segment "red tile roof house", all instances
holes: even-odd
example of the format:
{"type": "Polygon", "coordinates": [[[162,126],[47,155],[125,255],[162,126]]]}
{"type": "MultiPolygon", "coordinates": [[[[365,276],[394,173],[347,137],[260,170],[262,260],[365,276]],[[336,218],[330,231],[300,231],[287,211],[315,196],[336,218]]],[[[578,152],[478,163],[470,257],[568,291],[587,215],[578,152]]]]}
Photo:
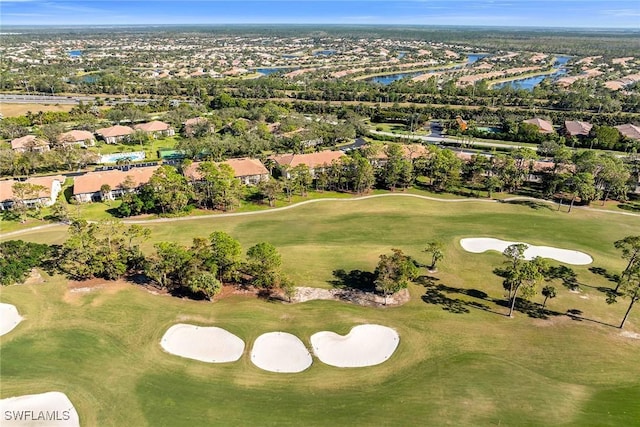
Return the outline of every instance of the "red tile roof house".
{"type": "Polygon", "coordinates": [[[103,138],[106,143],[111,144],[115,144],[129,137],[134,131],[131,127],[125,126],[117,125],[111,127],[98,129],[95,133],[103,138]]]}
{"type": "Polygon", "coordinates": [[[289,169],[293,168],[298,165],[303,164],[308,166],[312,176],[315,176],[315,170],[330,166],[335,161],[346,155],[340,151],[323,151],[308,154],[287,154],[270,156],[269,159],[273,160],[282,170],[286,168],[289,169]]]}
{"type": "Polygon", "coordinates": [[[30,151],[39,152],[50,151],[50,146],[47,141],[37,137],[34,135],[26,135],[26,136],[14,139],[11,142],[11,147],[13,151],[18,152],[26,152],[30,151]]]}
{"type": "Polygon", "coordinates": [[[91,132],[83,130],[71,130],[71,131],[63,133],[59,136],[58,140],[63,146],[76,145],[84,148],[95,145],[95,137],[91,132]]]}
{"type": "MultiPolygon", "coordinates": [[[[236,159],[230,159],[221,163],[228,164],[234,171],[234,176],[239,179],[244,185],[257,185],[259,182],[268,180],[270,175],[269,172],[259,160],[250,158],[238,158],[236,159]]],[[[187,178],[194,181],[201,180],[202,176],[198,171],[199,162],[194,162],[185,169],[184,173],[187,178]]]]}
{"type": "Polygon", "coordinates": [[[74,178],[73,195],[76,201],[82,203],[96,201],[101,201],[104,199],[113,199],[124,194],[126,190],[122,188],[122,185],[129,176],[133,182],[134,191],[151,180],[150,179],[154,172],[159,166],[132,168],[125,171],[117,169],[95,172],[89,172],[74,178]],[[109,185],[111,192],[103,197],[101,193],[101,187],[105,184],[109,185]]]}
{"type": "Polygon", "coordinates": [[[627,138],[636,140],[640,140],[640,127],[632,124],[625,124],[616,126],[615,127],[620,133],[622,135],[627,138]]]}
{"type": "MultiPolygon", "coordinates": [[[[183,131],[184,135],[188,137],[194,135],[196,125],[201,124],[205,124],[209,123],[207,119],[202,117],[197,117],[195,118],[187,119],[183,124],[183,131]]],[[[210,132],[213,133],[215,129],[213,125],[210,125],[210,132]]]]}
{"type": "MultiPolygon", "coordinates": [[[[420,157],[428,157],[430,154],[428,150],[424,145],[418,144],[411,144],[407,145],[404,144],[400,145],[402,150],[404,158],[412,161],[420,157]]],[[[385,151],[386,146],[380,150],[372,156],[371,160],[373,167],[380,167],[384,166],[387,162],[388,157],[385,151]]]]}
{"type": "Polygon", "coordinates": [[[532,119],[524,120],[523,123],[533,124],[534,125],[538,128],[541,133],[549,134],[555,132],[552,123],[549,122],[545,120],[538,118],[534,118],[532,119]]]}
{"type": "Polygon", "coordinates": [[[159,121],[154,121],[146,123],[138,124],[134,126],[134,130],[141,130],[145,132],[154,138],[162,137],[167,136],[171,136],[175,135],[175,131],[169,124],[159,121]]]}
{"type": "Polygon", "coordinates": [[[593,125],[587,122],[577,121],[565,121],[565,126],[566,134],[569,136],[583,137],[588,136],[593,126],[593,125]]]}
{"type": "MultiPolygon", "coordinates": [[[[26,179],[26,183],[43,186],[44,188],[36,198],[25,200],[25,204],[29,207],[37,205],[46,206],[50,206],[55,203],[58,196],[62,190],[62,185],[65,181],[65,177],[61,175],[56,175],[52,176],[36,177],[26,179]]],[[[13,192],[13,185],[18,181],[12,179],[0,181],[0,210],[9,209],[14,203],[16,197],[13,192]]]]}

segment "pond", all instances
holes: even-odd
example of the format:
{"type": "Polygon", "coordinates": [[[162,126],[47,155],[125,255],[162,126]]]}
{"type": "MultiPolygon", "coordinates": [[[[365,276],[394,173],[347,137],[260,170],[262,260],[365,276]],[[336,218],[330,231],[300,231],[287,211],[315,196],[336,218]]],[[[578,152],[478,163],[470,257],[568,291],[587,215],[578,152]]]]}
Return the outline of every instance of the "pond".
{"type": "Polygon", "coordinates": [[[549,74],[530,77],[522,79],[514,79],[497,84],[492,87],[494,89],[500,89],[508,86],[517,90],[522,89],[530,91],[545,79],[550,78],[554,79],[566,74],[567,70],[563,66],[572,58],[568,56],[557,56],[553,66],[558,70],[549,74]]]}
{"type": "Polygon", "coordinates": [[[294,67],[274,67],[270,68],[260,68],[252,69],[252,71],[265,75],[265,76],[270,75],[276,73],[285,72],[289,72],[300,68],[294,67]]]}
{"type": "Polygon", "coordinates": [[[467,62],[468,64],[472,64],[485,57],[489,56],[489,54],[483,53],[473,53],[467,55],[467,62]]]}
{"type": "Polygon", "coordinates": [[[377,76],[367,79],[367,81],[384,85],[388,85],[393,82],[401,79],[414,77],[425,73],[423,72],[406,72],[404,73],[399,73],[380,76],[377,76]]]}
{"type": "Polygon", "coordinates": [[[82,56],[82,51],[80,50],[72,50],[68,52],[70,57],[78,57],[82,56]]]}

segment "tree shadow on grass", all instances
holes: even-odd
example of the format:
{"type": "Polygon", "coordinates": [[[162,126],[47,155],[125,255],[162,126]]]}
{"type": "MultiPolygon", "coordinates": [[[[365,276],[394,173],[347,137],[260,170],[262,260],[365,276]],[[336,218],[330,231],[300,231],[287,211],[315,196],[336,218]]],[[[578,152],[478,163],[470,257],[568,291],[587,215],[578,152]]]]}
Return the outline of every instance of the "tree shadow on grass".
{"type": "Polygon", "coordinates": [[[608,272],[605,268],[599,267],[594,267],[596,266],[588,268],[590,269],[588,270],[594,274],[602,276],[614,283],[617,283],[619,280],[619,275],[617,274],[612,274],[608,272]]]}
{"type": "Polygon", "coordinates": [[[375,291],[375,286],[374,282],[375,278],[375,274],[372,272],[360,270],[352,270],[348,272],[343,269],[337,269],[332,272],[335,279],[328,282],[335,288],[347,288],[356,289],[368,292],[372,292],[375,291]]]}
{"type": "Polygon", "coordinates": [[[581,310],[577,309],[571,309],[567,310],[566,315],[570,318],[575,321],[585,321],[595,323],[606,326],[616,328],[619,326],[615,325],[593,319],[588,318],[583,316],[583,312],[581,310]]]}
{"type": "Polygon", "coordinates": [[[479,301],[451,297],[450,294],[459,294],[485,301],[496,302],[484,292],[474,289],[457,288],[441,284],[436,285],[432,278],[427,278],[423,280],[427,289],[421,298],[426,304],[441,305],[443,310],[458,314],[470,313],[469,307],[501,315],[503,314],[494,311],[486,304],[479,301]]]}
{"type": "Polygon", "coordinates": [[[508,200],[506,201],[502,201],[502,203],[520,206],[525,206],[535,210],[544,210],[542,209],[550,210],[554,210],[552,206],[547,203],[530,200],[508,200]]]}

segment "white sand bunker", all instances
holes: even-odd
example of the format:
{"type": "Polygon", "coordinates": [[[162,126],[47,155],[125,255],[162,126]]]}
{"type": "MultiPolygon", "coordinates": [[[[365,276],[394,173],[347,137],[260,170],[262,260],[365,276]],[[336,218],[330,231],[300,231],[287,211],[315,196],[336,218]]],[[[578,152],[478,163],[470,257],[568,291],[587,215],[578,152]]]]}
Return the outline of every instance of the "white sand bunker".
{"type": "Polygon", "coordinates": [[[272,372],[285,373],[296,373],[301,372],[308,368],[312,363],[312,357],[302,341],[294,335],[283,332],[270,332],[262,335],[257,338],[253,346],[251,354],[251,360],[255,365],[261,369],[272,372]]]}
{"type": "MultiPolygon", "coordinates": [[[[550,258],[566,264],[579,265],[585,265],[593,263],[592,257],[582,252],[545,246],[536,246],[525,243],[528,247],[524,253],[525,259],[529,260],[535,257],[550,258]]],[[[466,238],[461,240],[460,243],[464,250],[474,253],[481,253],[490,250],[502,252],[510,245],[524,242],[517,242],[505,241],[500,239],[490,238],[466,238]]]]}
{"type": "Polygon", "coordinates": [[[75,427],[80,425],[78,415],[72,403],[64,393],[58,392],[49,392],[45,393],[0,399],[0,407],[1,425],[8,427],[24,426],[69,427],[75,427]]]}
{"type": "Polygon", "coordinates": [[[22,318],[19,314],[15,306],[10,304],[0,303],[0,336],[4,335],[14,329],[22,320],[22,318]]]}
{"type": "Polygon", "coordinates": [[[332,332],[326,331],[319,332],[311,336],[311,343],[316,356],[325,364],[338,367],[362,367],[378,365],[389,359],[399,344],[399,335],[394,329],[380,325],[370,324],[355,326],[345,337],[332,332]]]}
{"type": "Polygon", "coordinates": [[[169,328],[161,340],[161,345],[166,352],[183,357],[210,363],[224,363],[237,361],[243,354],[245,345],[243,340],[231,333],[223,329],[216,327],[204,327],[187,324],[176,324],[169,328]]]}

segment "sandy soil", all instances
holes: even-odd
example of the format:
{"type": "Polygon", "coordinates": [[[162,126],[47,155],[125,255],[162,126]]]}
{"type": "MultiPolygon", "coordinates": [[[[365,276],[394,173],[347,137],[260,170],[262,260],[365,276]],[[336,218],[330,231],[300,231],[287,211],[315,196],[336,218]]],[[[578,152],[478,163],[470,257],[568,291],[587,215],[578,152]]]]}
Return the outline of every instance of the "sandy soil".
{"type": "Polygon", "coordinates": [[[251,354],[251,360],[254,365],[261,369],[272,372],[283,373],[296,373],[304,371],[312,365],[312,357],[302,341],[294,335],[284,332],[270,332],[262,335],[257,338],[253,346],[251,354]]]}
{"type": "Polygon", "coordinates": [[[366,324],[354,327],[347,335],[342,336],[330,331],[322,331],[311,336],[311,341],[314,353],[325,364],[338,367],[362,367],[378,365],[389,359],[399,344],[399,335],[394,329],[380,325],[366,324]]]}
{"type": "Polygon", "coordinates": [[[28,395],[7,398],[0,400],[0,413],[2,422],[0,424],[4,427],[30,426],[55,427],[73,427],[80,426],[79,417],[72,403],[64,393],[54,391],[40,394],[28,395]]]}
{"type": "Polygon", "coordinates": [[[61,111],[69,111],[76,105],[70,104],[62,104],[54,105],[50,104],[28,103],[0,103],[0,113],[5,117],[13,117],[25,115],[29,110],[33,113],[41,112],[48,112],[52,111],[56,112],[61,111]]]}
{"type": "Polygon", "coordinates": [[[406,289],[401,290],[394,294],[387,297],[368,292],[364,292],[356,289],[328,289],[308,287],[296,287],[296,294],[291,298],[291,303],[298,303],[315,300],[331,300],[347,302],[363,306],[375,307],[394,306],[402,305],[410,300],[410,292],[406,289]]]}
{"type": "MultiPolygon", "coordinates": [[[[537,256],[544,258],[550,258],[563,263],[574,265],[587,265],[592,263],[593,259],[588,255],[582,252],[571,250],[545,246],[536,246],[525,243],[528,247],[524,253],[525,259],[530,260],[537,256]]],[[[524,242],[514,242],[491,238],[468,238],[461,239],[460,243],[463,249],[469,252],[476,253],[482,253],[489,250],[493,250],[503,252],[509,246],[516,243],[522,243],[524,242]]]]}
{"type": "Polygon", "coordinates": [[[176,324],[169,328],[161,340],[161,345],[164,350],[171,354],[210,363],[224,363],[237,361],[243,354],[245,345],[243,340],[227,331],[217,327],[204,327],[187,324],[176,324]]]}
{"type": "Polygon", "coordinates": [[[21,322],[23,318],[19,314],[16,307],[13,305],[4,303],[0,303],[0,336],[4,335],[11,331],[21,322]]]}

